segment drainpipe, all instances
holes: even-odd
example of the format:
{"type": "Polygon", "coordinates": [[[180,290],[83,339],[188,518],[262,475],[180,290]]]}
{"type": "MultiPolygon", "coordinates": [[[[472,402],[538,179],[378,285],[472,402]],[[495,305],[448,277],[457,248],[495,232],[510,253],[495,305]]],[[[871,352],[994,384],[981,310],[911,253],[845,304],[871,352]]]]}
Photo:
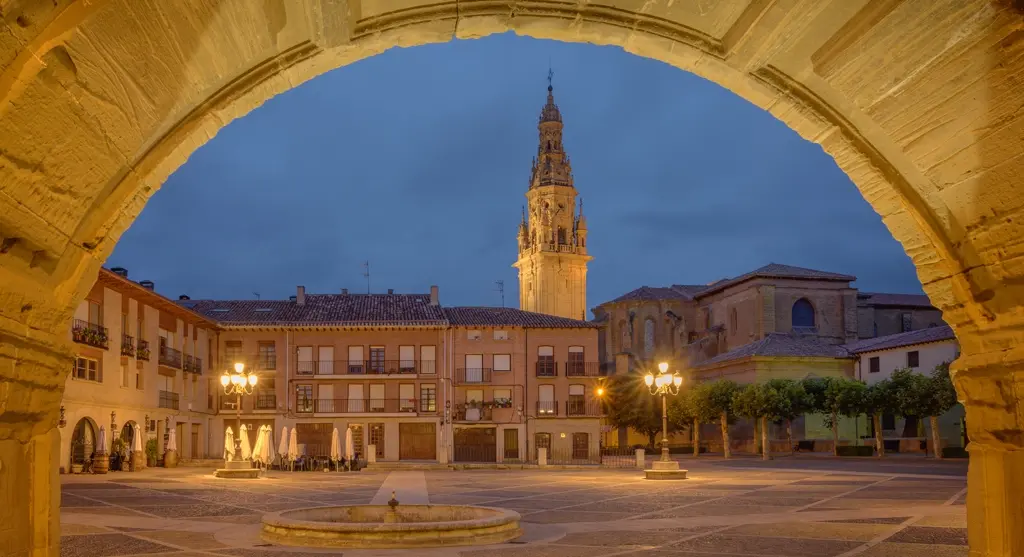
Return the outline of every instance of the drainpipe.
{"type": "MultiPolygon", "coordinates": [[[[289,394],[290,386],[290,371],[291,353],[292,355],[290,337],[291,339],[291,331],[286,328],[286,360],[285,391],[284,395],[285,399],[285,417],[290,416],[290,398],[289,394]]],[[[275,383],[275,389],[276,387],[276,381],[275,383]]]]}
{"type": "Polygon", "coordinates": [[[529,427],[529,403],[528,405],[530,376],[528,362],[529,364],[529,353],[528,328],[524,326],[524,369],[525,373],[524,404],[523,410],[525,434],[525,449],[526,451],[524,461],[529,460],[529,448],[530,444],[529,427]]]}

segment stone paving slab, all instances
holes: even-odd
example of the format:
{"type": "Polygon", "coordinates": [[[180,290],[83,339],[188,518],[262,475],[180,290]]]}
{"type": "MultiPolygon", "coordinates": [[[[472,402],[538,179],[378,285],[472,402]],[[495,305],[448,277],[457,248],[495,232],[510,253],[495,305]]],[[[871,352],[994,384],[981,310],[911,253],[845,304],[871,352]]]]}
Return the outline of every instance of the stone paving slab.
{"type": "Polygon", "coordinates": [[[203,532],[197,532],[174,530],[163,530],[159,531],[149,531],[132,533],[133,537],[145,539],[164,544],[189,549],[202,550],[217,549],[226,547],[226,545],[217,541],[214,534],[203,532]]]}
{"type": "Polygon", "coordinates": [[[908,543],[954,545],[967,545],[967,528],[920,527],[911,525],[890,537],[886,541],[897,543],[908,543]]]}
{"type": "Polygon", "coordinates": [[[754,524],[741,525],[728,529],[729,534],[772,537],[830,539],[835,540],[867,542],[892,530],[894,526],[883,524],[840,523],[805,522],[794,522],[790,523],[754,524]]]}
{"type": "Polygon", "coordinates": [[[968,557],[969,553],[966,546],[918,544],[892,543],[883,542],[868,549],[857,556],[860,557],[968,557]]]}
{"type": "Polygon", "coordinates": [[[61,537],[61,557],[98,557],[143,554],[173,551],[172,547],[140,539],[121,533],[111,533],[107,534],[98,534],[61,537]]]}
{"type": "Polygon", "coordinates": [[[672,544],[668,548],[693,551],[729,553],[739,555],[764,555],[794,557],[833,557],[860,546],[859,542],[840,541],[816,539],[793,539],[770,537],[744,536],[722,533],[718,533],[672,544]]]}

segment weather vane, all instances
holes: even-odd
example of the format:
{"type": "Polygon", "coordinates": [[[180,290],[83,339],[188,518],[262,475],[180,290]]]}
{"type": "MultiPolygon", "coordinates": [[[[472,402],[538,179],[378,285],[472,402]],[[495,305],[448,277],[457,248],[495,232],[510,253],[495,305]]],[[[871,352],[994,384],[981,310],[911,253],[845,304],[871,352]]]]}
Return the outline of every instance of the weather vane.
{"type": "Polygon", "coordinates": [[[549,90],[552,86],[553,74],[553,70],[550,66],[550,61],[549,64],[549,70],[547,80],[548,78],[549,86],[549,90]]]}

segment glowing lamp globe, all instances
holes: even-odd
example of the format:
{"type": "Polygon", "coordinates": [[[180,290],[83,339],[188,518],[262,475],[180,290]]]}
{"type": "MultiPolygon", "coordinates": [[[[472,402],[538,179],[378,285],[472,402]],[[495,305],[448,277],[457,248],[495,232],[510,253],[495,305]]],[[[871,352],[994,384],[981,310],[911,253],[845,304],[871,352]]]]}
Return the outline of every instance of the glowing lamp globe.
{"type": "Polygon", "coordinates": [[[240,362],[234,364],[234,370],[238,373],[242,373],[244,369],[244,364],[240,362]]]}
{"type": "Polygon", "coordinates": [[[644,377],[644,381],[647,386],[650,387],[654,382],[655,378],[650,374],[649,374],[644,377]]]}
{"type": "Polygon", "coordinates": [[[248,382],[250,386],[255,386],[257,382],[258,378],[256,375],[249,375],[248,378],[248,382]]]}
{"type": "Polygon", "coordinates": [[[658,364],[658,368],[661,374],[662,373],[666,373],[669,367],[667,362],[662,362],[658,364]]]}
{"type": "Polygon", "coordinates": [[[222,385],[226,387],[230,382],[231,379],[232,378],[225,374],[220,377],[220,381],[222,385]]]}
{"type": "Polygon", "coordinates": [[[673,382],[676,387],[679,387],[683,381],[682,377],[677,375],[673,378],[673,382]]]}

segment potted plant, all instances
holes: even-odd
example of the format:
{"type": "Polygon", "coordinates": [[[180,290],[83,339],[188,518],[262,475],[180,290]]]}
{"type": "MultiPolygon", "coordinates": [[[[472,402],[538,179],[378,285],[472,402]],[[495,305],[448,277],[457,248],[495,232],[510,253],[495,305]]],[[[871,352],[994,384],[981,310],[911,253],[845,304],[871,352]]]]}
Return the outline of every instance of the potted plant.
{"type": "Polygon", "coordinates": [[[158,458],[158,445],[157,440],[152,438],[147,441],[145,446],[146,462],[146,467],[156,467],[158,458]]]}

